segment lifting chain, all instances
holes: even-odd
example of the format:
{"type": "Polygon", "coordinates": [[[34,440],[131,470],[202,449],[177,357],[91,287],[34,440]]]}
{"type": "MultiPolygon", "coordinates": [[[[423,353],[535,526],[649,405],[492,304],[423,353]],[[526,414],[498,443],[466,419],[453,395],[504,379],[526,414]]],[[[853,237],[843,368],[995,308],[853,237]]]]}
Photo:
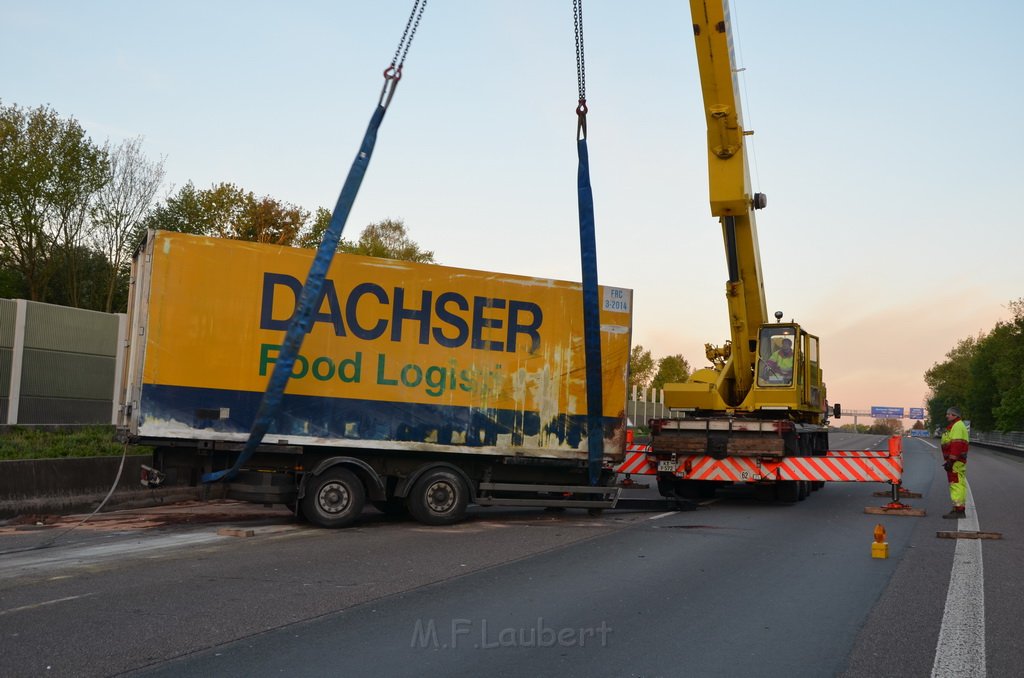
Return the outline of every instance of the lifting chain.
{"type": "Polygon", "coordinates": [[[381,93],[380,104],[386,108],[390,102],[398,83],[401,78],[403,65],[427,3],[427,0],[414,0],[414,4],[394,55],[389,66],[384,72],[385,81],[381,93]]]}
{"type": "Polygon", "coordinates": [[[574,22],[578,88],[579,99],[576,111],[578,118],[578,138],[585,139],[587,131],[586,116],[588,111],[586,103],[585,61],[584,44],[583,13],[582,0],[573,0],[574,22]]]}

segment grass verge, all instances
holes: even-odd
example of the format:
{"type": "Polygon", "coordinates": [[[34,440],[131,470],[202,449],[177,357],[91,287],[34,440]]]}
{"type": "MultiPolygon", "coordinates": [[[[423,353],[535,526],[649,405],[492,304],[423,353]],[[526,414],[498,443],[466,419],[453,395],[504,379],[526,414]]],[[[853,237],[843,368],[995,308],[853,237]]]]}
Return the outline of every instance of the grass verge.
{"type": "MultiPolygon", "coordinates": [[[[15,460],[106,456],[118,456],[122,454],[124,445],[114,440],[114,426],[93,426],[50,428],[11,426],[0,429],[0,460],[15,460]]],[[[128,455],[147,455],[152,453],[152,448],[141,446],[129,446],[128,455]]]]}

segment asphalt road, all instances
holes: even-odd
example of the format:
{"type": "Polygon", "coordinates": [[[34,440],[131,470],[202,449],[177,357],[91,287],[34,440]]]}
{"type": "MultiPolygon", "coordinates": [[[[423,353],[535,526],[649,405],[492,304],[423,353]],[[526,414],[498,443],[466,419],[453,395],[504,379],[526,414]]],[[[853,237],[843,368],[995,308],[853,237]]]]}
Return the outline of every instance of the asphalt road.
{"type": "MultiPolygon", "coordinates": [[[[925,518],[866,515],[862,509],[887,501],[871,495],[882,485],[832,484],[796,505],[759,504],[744,491],[732,492],[692,513],[607,512],[596,519],[580,512],[553,514],[530,510],[476,509],[466,523],[435,529],[371,514],[361,526],[336,532],[293,525],[283,511],[231,506],[214,522],[125,520],[85,526],[65,534],[49,549],[32,549],[67,528],[0,529],[0,675],[346,675],[769,676],[931,676],[944,623],[957,540],[936,539],[936,531],[957,526],[939,517],[949,506],[933,440],[905,439],[905,486],[926,496],[908,502],[927,511],[925,518]],[[880,521],[888,530],[889,559],[870,558],[871,529],[880,521]],[[234,537],[217,534],[225,526],[253,529],[254,537],[234,537]]],[[[983,553],[984,659],[989,676],[1016,676],[1024,662],[1024,646],[1015,641],[1024,606],[1019,575],[1024,511],[1016,499],[1024,474],[1024,460],[975,447],[968,470],[980,528],[1004,533],[1001,541],[975,542],[983,553]]],[[[835,437],[833,447],[859,448],[877,440],[835,437]]]]}

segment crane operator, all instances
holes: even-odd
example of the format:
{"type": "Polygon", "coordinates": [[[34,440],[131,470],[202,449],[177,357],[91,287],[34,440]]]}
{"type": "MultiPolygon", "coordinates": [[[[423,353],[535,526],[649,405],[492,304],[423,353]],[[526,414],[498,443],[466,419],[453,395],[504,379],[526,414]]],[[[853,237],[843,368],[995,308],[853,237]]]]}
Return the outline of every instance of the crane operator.
{"type": "Polygon", "coordinates": [[[766,377],[771,381],[779,383],[789,383],[792,379],[794,357],[793,359],[792,340],[788,338],[784,338],[779,346],[771,355],[765,363],[766,373],[766,377]]]}

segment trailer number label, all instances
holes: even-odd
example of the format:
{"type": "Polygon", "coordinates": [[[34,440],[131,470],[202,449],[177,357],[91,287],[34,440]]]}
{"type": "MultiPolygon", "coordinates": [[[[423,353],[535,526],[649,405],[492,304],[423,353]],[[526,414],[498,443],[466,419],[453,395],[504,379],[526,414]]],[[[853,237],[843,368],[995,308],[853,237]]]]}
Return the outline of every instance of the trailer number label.
{"type": "Polygon", "coordinates": [[[629,290],[620,288],[605,288],[604,291],[602,309],[608,311],[619,312],[630,313],[630,299],[631,295],[629,290]]]}

